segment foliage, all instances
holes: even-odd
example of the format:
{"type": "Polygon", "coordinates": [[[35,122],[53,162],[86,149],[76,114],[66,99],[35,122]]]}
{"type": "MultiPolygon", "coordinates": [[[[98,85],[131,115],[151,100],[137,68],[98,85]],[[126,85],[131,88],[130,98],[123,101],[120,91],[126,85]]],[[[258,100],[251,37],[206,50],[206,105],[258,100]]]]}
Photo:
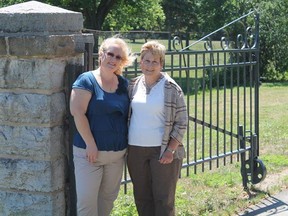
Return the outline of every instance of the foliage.
{"type": "Polygon", "coordinates": [[[260,74],[268,80],[280,80],[287,79],[288,67],[287,53],[288,39],[288,28],[285,27],[288,26],[287,12],[288,14],[288,1],[276,0],[268,0],[264,1],[259,1],[255,6],[260,14],[260,48],[261,54],[260,74]]]}
{"type": "Polygon", "coordinates": [[[165,18],[162,8],[160,4],[160,0],[150,0],[140,1],[124,0],[120,0],[117,6],[108,14],[106,19],[104,23],[103,30],[113,30],[122,31],[137,30],[156,31],[162,30],[165,18]]]}
{"type": "MultiPolygon", "coordinates": [[[[219,0],[221,1],[205,0],[199,0],[197,6],[197,11],[198,23],[198,34],[202,36],[207,34],[221,27],[225,24],[226,20],[228,23],[234,19],[233,12],[235,9],[235,5],[232,4],[233,1],[219,0]]],[[[237,14],[238,18],[239,14],[237,14]]]]}
{"type": "Polygon", "coordinates": [[[198,23],[196,12],[195,2],[191,0],[173,0],[175,1],[167,0],[163,0],[162,6],[166,17],[165,24],[166,27],[165,30],[176,33],[182,32],[183,33],[191,31],[196,30],[197,26],[197,21],[198,23]]]}
{"type": "Polygon", "coordinates": [[[84,18],[84,27],[97,30],[101,30],[103,24],[107,15],[113,8],[117,6],[117,0],[64,0],[52,0],[50,1],[58,2],[66,8],[71,10],[80,12],[83,14],[84,18]]]}
{"type": "Polygon", "coordinates": [[[1,0],[0,3],[0,8],[3,7],[9,6],[14,4],[23,3],[21,2],[25,2],[28,0],[24,1],[26,0],[1,0]]]}

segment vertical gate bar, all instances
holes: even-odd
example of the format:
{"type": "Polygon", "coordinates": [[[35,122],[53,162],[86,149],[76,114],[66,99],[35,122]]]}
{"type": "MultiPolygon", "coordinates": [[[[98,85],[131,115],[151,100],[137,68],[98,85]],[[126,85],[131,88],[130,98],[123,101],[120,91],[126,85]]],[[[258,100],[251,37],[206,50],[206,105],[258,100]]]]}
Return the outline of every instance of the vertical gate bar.
{"type": "Polygon", "coordinates": [[[85,52],[84,57],[85,55],[87,56],[83,58],[85,58],[86,65],[84,62],[84,64],[85,71],[87,71],[93,70],[94,65],[93,64],[93,44],[91,43],[85,43],[85,52]]]}
{"type": "Polygon", "coordinates": [[[253,47],[254,48],[256,48],[255,55],[256,64],[255,69],[255,133],[256,133],[258,137],[257,142],[257,156],[259,156],[259,84],[260,86],[259,78],[260,80],[259,73],[259,66],[260,62],[259,61],[259,15],[258,13],[254,15],[255,29],[255,43],[253,47]]]}
{"type": "MultiPolygon", "coordinates": [[[[212,67],[214,64],[213,57],[213,53],[211,53],[210,56],[210,62],[213,62],[209,64],[211,65],[211,67],[209,71],[209,104],[210,104],[209,111],[210,109],[209,118],[209,122],[211,126],[213,122],[212,120],[213,116],[212,110],[213,108],[212,93],[213,87],[212,83],[213,77],[213,67],[212,67]]],[[[210,127],[209,130],[209,158],[212,158],[212,127],[210,127]]],[[[212,170],[212,161],[210,161],[209,164],[209,169],[212,170]]]]}
{"type": "MultiPolygon", "coordinates": [[[[236,99],[237,103],[237,124],[236,124],[237,126],[240,125],[240,67],[237,67],[237,95],[236,99]]],[[[239,65],[239,54],[240,56],[239,52],[235,53],[237,54],[236,60],[238,65],[239,65]]],[[[239,142],[237,142],[237,150],[239,150],[241,148],[239,144],[239,142]]],[[[239,161],[239,156],[237,153],[237,161],[239,161]]]]}
{"type": "Polygon", "coordinates": [[[254,177],[255,179],[255,174],[254,172],[257,166],[255,159],[257,158],[257,135],[255,134],[254,133],[251,137],[251,147],[252,145],[251,151],[251,155],[249,159],[250,163],[251,175],[251,181],[253,182],[254,177]]]}
{"type": "Polygon", "coordinates": [[[172,53],[171,58],[171,77],[174,77],[174,56],[172,53]]]}
{"type": "MultiPolygon", "coordinates": [[[[255,89],[254,93],[255,101],[255,132],[257,135],[259,137],[259,51],[256,52],[257,63],[255,71],[255,89]]],[[[259,156],[259,138],[257,140],[257,156],[259,156]]]]}
{"type": "MultiPolygon", "coordinates": [[[[247,190],[248,179],[246,165],[245,166],[246,158],[246,152],[242,152],[241,155],[241,170],[242,180],[242,184],[245,190],[246,188],[247,190]]],[[[246,149],[246,144],[244,138],[243,126],[240,126],[239,124],[238,131],[238,142],[240,146],[241,149],[246,149]]]]}
{"type": "MultiPolygon", "coordinates": [[[[252,67],[254,66],[250,65],[249,68],[249,92],[250,102],[249,106],[250,110],[250,130],[252,133],[253,129],[253,122],[254,124],[253,119],[253,91],[252,84],[253,81],[252,74],[253,76],[252,71],[253,73],[252,67]]],[[[249,51],[249,58],[248,56],[249,60],[249,63],[253,62],[252,61],[251,55],[251,51],[249,51]]]]}
{"type": "Polygon", "coordinates": [[[179,68],[178,75],[180,80],[180,84],[181,86],[181,82],[182,78],[181,80],[182,66],[182,54],[179,54],[179,68]]]}
{"type": "MultiPolygon", "coordinates": [[[[216,111],[216,123],[217,127],[216,136],[216,155],[219,156],[219,123],[220,125],[219,121],[220,111],[219,105],[220,107],[220,91],[219,93],[220,89],[219,76],[220,70],[218,66],[217,68],[217,91],[216,89],[217,93],[216,106],[217,106],[216,111]]],[[[217,157],[216,164],[217,169],[219,166],[219,160],[217,157]]],[[[220,62],[219,53],[218,55],[217,63],[219,66],[220,62]]]]}
{"type": "Polygon", "coordinates": [[[126,78],[128,78],[128,68],[124,68],[123,76],[126,78]]]}
{"type": "MultiPolygon", "coordinates": [[[[234,130],[233,129],[233,114],[234,110],[233,109],[233,90],[234,86],[233,82],[234,78],[233,73],[234,75],[234,69],[235,68],[231,67],[231,72],[230,70],[231,75],[230,80],[230,129],[231,133],[230,140],[230,152],[234,151],[233,150],[233,139],[232,135],[234,130]]],[[[234,56],[231,56],[235,53],[232,53],[230,58],[231,66],[233,63],[234,59],[234,57],[232,61],[232,57],[234,56]]],[[[233,155],[231,155],[230,158],[230,163],[233,163],[233,155]]]]}
{"type": "Polygon", "coordinates": [[[178,81],[180,86],[182,86],[181,76],[182,68],[182,55],[183,54],[179,53],[179,68],[178,75],[179,81],[178,81]]]}
{"type": "MultiPolygon", "coordinates": [[[[202,122],[205,122],[205,90],[206,89],[205,82],[205,74],[206,70],[205,63],[206,65],[205,58],[206,58],[205,53],[203,53],[202,58],[203,64],[202,62],[203,67],[202,74],[202,122]]],[[[202,125],[202,159],[206,158],[205,157],[205,127],[203,123],[202,125]]],[[[204,172],[204,163],[202,163],[202,172],[204,172]]]]}
{"type": "MultiPolygon", "coordinates": [[[[195,57],[195,83],[194,81],[195,89],[195,96],[194,107],[194,111],[195,119],[199,118],[198,117],[198,111],[197,107],[198,101],[198,67],[198,55],[196,52],[195,57]]],[[[197,141],[198,138],[197,133],[197,124],[195,120],[194,125],[194,161],[196,161],[198,156],[197,153],[198,152],[197,149],[198,148],[197,141]]],[[[195,164],[194,168],[194,172],[196,175],[197,171],[197,167],[195,164]]]]}
{"type": "MultiPolygon", "coordinates": [[[[204,52],[202,56],[203,57],[203,61],[202,66],[203,64],[202,77],[202,122],[205,122],[205,112],[206,114],[205,105],[205,98],[206,82],[205,78],[206,68],[206,57],[204,52]]],[[[202,139],[202,159],[206,158],[205,157],[205,127],[203,123],[202,126],[202,135],[201,133],[202,139]]],[[[204,163],[202,163],[202,172],[204,172],[204,163]]]]}
{"type": "Polygon", "coordinates": [[[89,48],[88,43],[85,43],[84,59],[83,71],[88,71],[88,60],[89,54],[88,53],[89,51],[88,46],[89,48]]]}
{"type": "MultiPolygon", "coordinates": [[[[187,107],[188,107],[187,111],[187,115],[190,116],[190,108],[189,110],[190,106],[190,69],[185,69],[187,70],[186,77],[187,93],[186,92],[187,102],[187,107]]],[[[187,161],[191,160],[190,159],[190,154],[189,156],[190,149],[189,142],[190,126],[190,121],[188,121],[187,130],[186,135],[187,133],[187,146],[186,144],[187,152],[187,161]]],[[[190,56],[191,55],[187,54],[187,65],[190,66],[190,56]]],[[[190,173],[189,168],[188,166],[187,168],[187,175],[188,177],[190,173]]]]}
{"type": "MultiPolygon", "coordinates": [[[[246,93],[246,89],[247,85],[246,80],[246,68],[244,65],[243,70],[243,88],[244,86],[243,91],[243,116],[244,120],[243,118],[244,134],[244,140],[246,140],[246,136],[247,128],[246,124],[247,120],[246,111],[247,104],[246,97],[247,96],[246,93]]],[[[246,54],[247,53],[243,52],[243,61],[247,60],[246,59],[246,54]]]]}
{"type": "MultiPolygon", "coordinates": [[[[223,106],[224,104],[223,109],[224,109],[223,114],[223,128],[225,132],[226,132],[226,121],[227,109],[226,105],[227,101],[226,99],[227,95],[227,85],[226,81],[227,77],[227,56],[225,51],[224,53],[224,68],[225,66],[224,73],[224,94],[223,99],[224,97],[223,106]]],[[[226,133],[224,133],[223,134],[223,151],[225,156],[227,150],[226,149],[226,133]]],[[[226,157],[224,157],[223,160],[223,164],[226,165],[226,157]]]]}
{"type": "Polygon", "coordinates": [[[138,70],[137,72],[138,66],[138,64],[137,57],[134,61],[135,64],[134,64],[135,78],[138,74],[138,70]]]}

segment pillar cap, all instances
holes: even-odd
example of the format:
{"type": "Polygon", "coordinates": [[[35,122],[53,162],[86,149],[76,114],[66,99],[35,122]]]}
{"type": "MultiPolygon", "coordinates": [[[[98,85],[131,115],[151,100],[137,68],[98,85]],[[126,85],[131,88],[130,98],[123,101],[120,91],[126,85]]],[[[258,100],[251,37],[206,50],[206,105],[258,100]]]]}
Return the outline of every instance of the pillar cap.
{"type": "Polygon", "coordinates": [[[73,33],[80,32],[83,28],[83,18],[82,13],[76,12],[53,6],[36,1],[30,1],[24,3],[16,4],[11,6],[0,8],[0,33],[29,33],[33,32],[53,34],[58,33],[73,33]]]}

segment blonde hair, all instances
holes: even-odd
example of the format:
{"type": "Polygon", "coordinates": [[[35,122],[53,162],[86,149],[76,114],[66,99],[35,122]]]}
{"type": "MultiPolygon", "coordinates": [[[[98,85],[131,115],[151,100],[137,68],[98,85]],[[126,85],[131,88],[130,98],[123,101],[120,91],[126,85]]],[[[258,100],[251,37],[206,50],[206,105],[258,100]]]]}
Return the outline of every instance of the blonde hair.
{"type": "Polygon", "coordinates": [[[145,43],[141,48],[140,55],[140,57],[141,61],[144,57],[146,53],[150,52],[155,56],[160,57],[160,62],[163,66],[164,65],[166,49],[164,45],[155,40],[153,40],[145,43]]]}
{"type": "Polygon", "coordinates": [[[100,58],[108,48],[110,46],[115,44],[119,46],[122,50],[121,62],[119,67],[120,68],[115,71],[115,74],[120,75],[122,75],[124,67],[126,67],[132,65],[133,61],[135,60],[135,56],[131,53],[131,49],[128,46],[126,42],[122,39],[116,36],[112,37],[111,37],[104,40],[101,45],[98,52],[99,56],[99,64],[101,67],[101,58],[100,58]]]}

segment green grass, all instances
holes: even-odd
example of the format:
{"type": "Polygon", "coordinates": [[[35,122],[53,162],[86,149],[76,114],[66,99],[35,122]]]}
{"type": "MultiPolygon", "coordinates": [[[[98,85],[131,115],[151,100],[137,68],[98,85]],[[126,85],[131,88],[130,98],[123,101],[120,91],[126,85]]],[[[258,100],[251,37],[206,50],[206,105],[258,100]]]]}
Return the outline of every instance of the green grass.
{"type": "MultiPolygon", "coordinates": [[[[275,185],[270,187],[268,191],[258,189],[256,185],[248,185],[254,196],[250,197],[243,189],[239,161],[232,164],[222,165],[219,168],[213,167],[212,170],[206,169],[202,173],[200,168],[195,175],[192,167],[190,170],[190,175],[186,177],[186,169],[182,169],[182,176],[177,185],[176,200],[176,210],[178,216],[219,216],[232,215],[246,208],[250,205],[258,203],[264,197],[277,192],[284,187],[288,188],[288,176],[283,177],[275,185]]],[[[282,171],[288,169],[288,108],[287,110],[288,100],[287,94],[288,88],[288,83],[264,83],[260,88],[260,152],[259,159],[261,159],[267,168],[267,175],[271,176],[278,174],[282,171]]],[[[137,215],[132,193],[132,185],[128,183],[128,194],[124,194],[123,186],[115,203],[115,207],[111,215],[123,215],[132,216],[137,215]]]]}
{"type": "MultiPolygon", "coordinates": [[[[134,41],[136,42],[132,42],[131,40],[126,40],[127,44],[130,46],[132,51],[135,52],[139,52],[141,48],[141,47],[145,42],[145,40],[143,39],[138,39],[134,41]]],[[[202,41],[190,47],[189,46],[189,50],[204,50],[204,43],[206,43],[202,41]]],[[[166,45],[165,46],[167,50],[169,46],[168,43],[169,43],[168,40],[164,40],[158,39],[156,40],[158,41],[164,45],[166,45]]],[[[220,48],[221,45],[219,41],[214,41],[213,44],[213,48],[220,48]]],[[[182,49],[183,48],[179,46],[175,47],[178,49],[182,49]]],[[[195,42],[196,41],[192,40],[189,43],[191,44],[195,42]]],[[[171,43],[171,48],[173,51],[173,46],[171,43]]]]}
{"type": "MultiPolygon", "coordinates": [[[[134,43],[129,40],[125,40],[133,53],[137,53],[141,51],[141,47],[145,42],[145,40],[138,40],[134,43]]],[[[170,68],[172,64],[177,65],[181,57],[180,53],[179,55],[173,54],[173,58],[171,55],[166,55],[165,62],[165,67],[170,68]]],[[[203,54],[198,54],[196,55],[191,55],[190,58],[190,66],[193,66],[192,62],[198,61],[197,62],[198,66],[203,64],[203,54]]],[[[202,41],[189,48],[189,51],[201,51],[205,50],[204,45],[205,42],[203,42],[202,41]]],[[[168,40],[157,40],[165,46],[168,52],[168,40]]],[[[219,41],[215,41],[213,47],[215,49],[220,49],[221,46],[219,41]]],[[[220,63],[224,61],[224,55],[220,55],[219,57],[219,61],[220,63]]],[[[210,54],[206,54],[205,57],[206,61],[208,61],[210,57],[210,54]]],[[[171,44],[171,51],[176,51],[171,44]]],[[[215,53],[214,57],[216,61],[217,55],[215,53]]],[[[191,40],[190,43],[196,42],[191,40]]],[[[199,70],[199,74],[200,74],[202,70],[199,70]]],[[[187,58],[186,61],[188,61],[187,58]]],[[[177,49],[179,48],[178,46],[177,49]]],[[[228,59],[227,55],[226,56],[228,59]]]]}

